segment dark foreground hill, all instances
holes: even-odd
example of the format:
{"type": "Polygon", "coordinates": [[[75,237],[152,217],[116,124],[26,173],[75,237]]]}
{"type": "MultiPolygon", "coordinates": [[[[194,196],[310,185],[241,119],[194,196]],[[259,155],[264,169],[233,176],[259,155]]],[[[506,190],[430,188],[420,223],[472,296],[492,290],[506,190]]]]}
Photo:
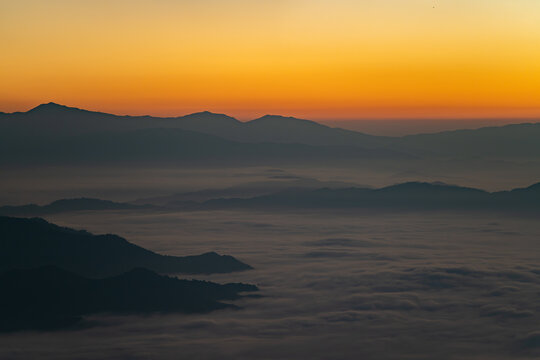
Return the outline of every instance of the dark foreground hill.
{"type": "Polygon", "coordinates": [[[492,193],[477,189],[436,183],[410,182],[377,189],[359,188],[333,189],[326,188],[314,190],[287,191],[245,199],[238,198],[228,199],[214,199],[195,205],[186,203],[186,207],[209,209],[216,208],[257,208],[261,209],[284,208],[299,208],[306,209],[329,208],[337,209],[344,208],[395,210],[433,210],[437,209],[446,210],[486,210],[520,212],[540,211],[540,184],[536,184],[526,188],[492,193]]]}
{"type": "Polygon", "coordinates": [[[62,199],[43,206],[32,204],[17,206],[4,206],[0,207],[0,215],[19,216],[40,216],[64,212],[81,211],[114,210],[120,210],[139,209],[144,207],[126,203],[119,203],[111,201],[89,198],[78,198],[76,199],[62,199]]]}
{"type": "Polygon", "coordinates": [[[28,270],[12,270],[0,274],[0,287],[2,291],[0,298],[0,332],[23,330],[50,330],[74,326],[82,320],[82,316],[96,313],[135,314],[155,312],[171,312],[194,313],[205,312],[234,306],[219,301],[240,298],[239,292],[256,291],[257,287],[240,283],[221,285],[205,281],[183,280],[160,275],[145,269],[134,269],[122,275],[101,279],[89,279],[52,266],[28,270]]]}
{"type": "Polygon", "coordinates": [[[184,273],[193,274],[224,273],[252,269],[249,265],[245,264],[230,256],[221,255],[211,252],[196,256],[187,256],[181,257],[160,255],[133,244],[118,236],[109,234],[105,235],[94,235],[90,233],[57,226],[39,218],[22,218],[0,217],[0,271],[19,268],[34,268],[40,266],[54,265],[87,277],[101,277],[117,275],[139,267],[143,267],[159,273],[184,273]]]}

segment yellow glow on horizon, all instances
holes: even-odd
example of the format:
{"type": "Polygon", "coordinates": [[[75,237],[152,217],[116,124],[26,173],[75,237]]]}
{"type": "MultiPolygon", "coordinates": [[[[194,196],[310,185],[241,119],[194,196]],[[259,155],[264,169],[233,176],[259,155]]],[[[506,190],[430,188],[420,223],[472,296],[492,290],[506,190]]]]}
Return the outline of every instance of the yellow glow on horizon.
{"type": "Polygon", "coordinates": [[[115,113],[174,115],[203,110],[223,112],[244,118],[273,113],[311,118],[368,118],[531,117],[540,116],[540,1],[530,0],[195,0],[114,1],[52,0],[46,2],[34,0],[0,1],[0,81],[0,111],[18,111],[49,101],[115,113]]]}

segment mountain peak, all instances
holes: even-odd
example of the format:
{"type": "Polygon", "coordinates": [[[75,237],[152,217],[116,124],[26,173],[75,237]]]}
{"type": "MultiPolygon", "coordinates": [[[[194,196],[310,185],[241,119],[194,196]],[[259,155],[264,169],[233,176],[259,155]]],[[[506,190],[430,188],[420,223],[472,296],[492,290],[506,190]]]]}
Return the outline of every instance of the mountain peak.
{"type": "Polygon", "coordinates": [[[41,104],[35,107],[28,111],[29,112],[55,111],[70,110],[68,109],[76,110],[80,110],[78,109],[59,104],[52,102],[47,103],[41,104]]]}
{"type": "Polygon", "coordinates": [[[288,117],[280,115],[272,115],[268,114],[258,118],[250,121],[247,123],[256,124],[269,124],[273,125],[286,124],[300,124],[309,125],[326,128],[327,126],[318,123],[310,120],[301,119],[293,117],[288,117]]]}
{"type": "Polygon", "coordinates": [[[203,112],[198,112],[186,115],[181,118],[188,119],[195,119],[199,120],[203,119],[207,120],[208,119],[217,119],[226,120],[234,122],[239,122],[238,120],[233,117],[229,116],[225,114],[215,113],[208,111],[201,111],[203,112]]]}
{"type": "Polygon", "coordinates": [[[532,191],[536,191],[540,190],[540,183],[536,183],[534,184],[529,186],[523,189],[514,189],[514,191],[516,190],[520,191],[518,190],[532,191]]]}
{"type": "Polygon", "coordinates": [[[295,118],[291,116],[285,116],[279,115],[267,114],[255,120],[252,121],[265,120],[303,120],[301,119],[295,118]]]}

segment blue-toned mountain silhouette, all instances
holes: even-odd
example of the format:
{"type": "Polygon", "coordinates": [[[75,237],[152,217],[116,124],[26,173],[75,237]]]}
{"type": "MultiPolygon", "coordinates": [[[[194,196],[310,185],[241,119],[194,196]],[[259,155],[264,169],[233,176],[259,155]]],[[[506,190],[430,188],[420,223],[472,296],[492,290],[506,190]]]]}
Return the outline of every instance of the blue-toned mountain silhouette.
{"type": "Polygon", "coordinates": [[[274,115],[268,115],[252,121],[242,122],[226,115],[203,112],[180,117],[162,118],[146,116],[120,116],[90,111],[50,103],[41,105],[27,112],[9,113],[0,113],[0,163],[13,164],[43,164],[166,161],[205,163],[209,162],[220,163],[224,161],[256,164],[265,161],[321,161],[372,158],[402,159],[406,157],[470,158],[538,158],[540,154],[540,124],[521,124],[397,137],[373,136],[349,130],[328,127],[312,121],[274,115]]]}
{"type": "Polygon", "coordinates": [[[145,207],[143,206],[124,203],[119,203],[111,201],[91,198],[77,198],[75,199],[63,199],[55,201],[49,204],[40,206],[41,205],[32,204],[16,206],[4,206],[0,207],[0,215],[19,216],[41,216],[45,215],[65,212],[80,211],[116,210],[140,209],[145,207]]]}
{"type": "Polygon", "coordinates": [[[0,271],[5,271],[11,269],[28,269],[43,266],[56,266],[83,276],[94,277],[114,276],[141,267],[160,273],[178,273],[197,274],[224,273],[252,269],[250,266],[232,257],[211,252],[195,256],[164,256],[135,245],[116,235],[94,235],[90,233],[57,226],[39,218],[15,218],[1,216],[0,221],[0,271]]]}
{"type": "Polygon", "coordinates": [[[183,280],[160,275],[146,269],[138,268],[117,276],[100,279],[90,279],[53,266],[32,269],[7,271],[0,274],[0,287],[2,291],[0,298],[0,332],[8,332],[22,330],[51,330],[76,326],[83,320],[83,316],[96,313],[139,314],[155,312],[165,313],[170,312],[195,313],[210,311],[234,306],[219,301],[238,299],[240,292],[256,291],[258,287],[239,283],[222,285],[205,281],[183,280]]]}
{"type": "Polygon", "coordinates": [[[352,208],[397,210],[431,210],[435,209],[462,210],[486,210],[519,212],[524,211],[540,211],[540,184],[536,184],[526,188],[491,193],[482,190],[438,183],[409,182],[377,189],[361,188],[324,189],[293,191],[285,191],[272,194],[244,199],[239,198],[219,199],[213,199],[194,205],[190,203],[185,205],[197,208],[268,208],[302,208],[306,209],[327,208],[352,208]]]}
{"type": "Polygon", "coordinates": [[[226,115],[212,113],[207,111],[179,117],[164,118],[145,116],[121,116],[84,110],[52,103],[40,105],[29,111],[8,114],[0,112],[0,130],[13,134],[42,136],[49,135],[71,135],[102,132],[112,132],[136,130],[155,128],[171,128],[196,132],[217,136],[228,140],[244,142],[262,142],[295,143],[314,145],[322,145],[357,146],[368,147],[379,144],[383,138],[342,129],[336,129],[307,120],[303,120],[290,117],[274,116],[268,115],[258,119],[244,123],[226,115]]]}

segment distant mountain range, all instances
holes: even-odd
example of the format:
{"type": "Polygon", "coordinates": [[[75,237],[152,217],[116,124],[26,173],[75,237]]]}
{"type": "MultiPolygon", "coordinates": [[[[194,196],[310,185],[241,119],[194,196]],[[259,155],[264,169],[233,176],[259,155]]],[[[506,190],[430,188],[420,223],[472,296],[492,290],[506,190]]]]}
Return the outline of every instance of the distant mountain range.
{"type": "Polygon", "coordinates": [[[0,164],[39,164],[135,162],[167,162],[207,164],[242,163],[256,164],[275,161],[303,162],[348,161],[359,159],[389,159],[401,161],[418,157],[443,158],[474,158],[478,157],[527,159],[540,157],[540,124],[522,124],[398,137],[373,136],[353,131],[330,127],[307,120],[271,115],[247,122],[241,122],[227,115],[202,112],[181,117],[161,118],[146,116],[121,116],[89,111],[51,103],[38,106],[30,111],[6,114],[0,112],[0,164]]]}
{"type": "Polygon", "coordinates": [[[243,284],[228,284],[222,285],[204,281],[182,280],[159,275],[149,270],[138,268],[117,276],[100,279],[90,279],[53,266],[24,270],[14,269],[0,274],[0,288],[2,292],[0,299],[0,332],[9,332],[23,330],[50,330],[73,327],[80,324],[84,315],[99,313],[136,314],[155,312],[165,313],[170,312],[195,313],[205,312],[235,306],[219,302],[223,300],[232,300],[241,297],[240,292],[250,292],[258,290],[256,286],[243,284]]]}
{"type": "Polygon", "coordinates": [[[355,208],[360,209],[401,211],[406,210],[490,210],[508,212],[521,212],[540,211],[540,183],[524,188],[492,193],[477,189],[436,183],[410,182],[377,189],[359,188],[322,189],[295,191],[285,191],[246,199],[242,198],[214,199],[196,204],[189,202],[184,205],[187,209],[256,208],[261,209],[284,208],[319,209],[323,208],[346,209],[355,208]]]}
{"type": "Polygon", "coordinates": [[[55,266],[88,277],[101,277],[118,275],[136,268],[141,267],[160,273],[178,273],[197,274],[224,273],[251,269],[252,267],[230,256],[220,255],[212,252],[196,256],[187,256],[181,257],[160,255],[133,244],[116,235],[94,235],[89,232],[60,227],[39,218],[17,218],[0,216],[0,272],[12,269],[28,269],[44,266],[55,266]]]}
{"type": "MultiPolygon", "coordinates": [[[[270,180],[245,183],[225,188],[209,189],[163,196],[138,199],[132,203],[143,206],[148,204],[160,206],[173,206],[177,203],[192,202],[201,202],[217,198],[247,198],[275,193],[281,191],[300,191],[309,189],[330,188],[350,188],[358,185],[353,183],[334,181],[321,181],[311,178],[291,176],[286,174],[270,176],[270,180]]],[[[0,207],[0,215],[2,212],[3,207],[0,207]]],[[[9,207],[13,209],[19,207],[9,207]]]]}
{"type": "Polygon", "coordinates": [[[146,116],[121,116],[84,110],[52,103],[40,105],[30,111],[7,114],[0,112],[0,131],[18,134],[43,136],[47,134],[54,135],[70,135],[90,133],[113,132],[161,128],[171,128],[196,132],[220,137],[231,141],[246,142],[296,143],[320,146],[359,146],[367,148],[379,145],[384,138],[342,129],[336,129],[310,121],[288,117],[269,115],[244,123],[226,115],[207,112],[202,112],[179,117],[162,118],[146,116]]]}
{"type": "Polygon", "coordinates": [[[497,158],[519,158],[523,159],[536,158],[540,157],[540,123],[523,123],[494,127],[486,127],[478,129],[455,130],[431,134],[410,135],[393,139],[390,148],[409,153],[426,156],[482,157],[497,158]]]}
{"type": "Polygon", "coordinates": [[[83,211],[112,210],[117,210],[140,209],[145,207],[143,206],[124,203],[119,203],[106,200],[87,198],[78,198],[76,199],[64,199],[58,200],[46,205],[41,206],[35,204],[31,204],[19,206],[4,206],[0,207],[0,215],[21,216],[41,216],[64,212],[83,211]]]}
{"type": "Polygon", "coordinates": [[[50,135],[37,136],[30,139],[15,136],[0,143],[0,164],[21,165],[55,165],[60,164],[79,165],[84,164],[91,165],[114,164],[120,163],[132,165],[142,164],[234,165],[239,164],[258,165],[262,163],[293,163],[331,161],[350,161],[356,159],[408,159],[412,156],[389,149],[368,149],[352,146],[317,146],[294,143],[252,143],[231,141],[212,135],[177,129],[158,128],[118,132],[107,132],[60,136],[50,135]]]}
{"type": "MultiPolygon", "coordinates": [[[[287,181],[277,186],[272,182],[265,188],[266,182],[257,182],[240,186],[221,189],[206,190],[135,200],[136,203],[153,205],[133,205],[135,208],[164,211],[249,208],[266,210],[279,209],[322,209],[326,208],[339,209],[364,209],[397,211],[420,210],[491,210],[499,212],[540,212],[540,182],[525,188],[519,188],[508,191],[488,192],[483,190],[447,184],[439,182],[430,183],[424,182],[409,182],[376,189],[364,187],[346,186],[346,183],[332,182],[319,182],[309,178],[306,182],[300,181],[294,187],[295,181],[287,181]],[[321,184],[328,185],[321,188],[321,184]]],[[[37,208],[47,209],[50,205],[40,207],[36,205],[0,206],[0,214],[11,215],[19,214],[37,208]]],[[[71,200],[59,200],[51,204],[64,203],[69,204],[71,200]]],[[[97,203],[118,204],[101,200],[91,199],[97,203]]],[[[125,204],[124,209],[133,209],[130,204],[125,204]]],[[[115,205],[111,205],[114,210],[123,208],[115,205]]],[[[109,208],[96,208],[93,210],[106,210],[109,208]]],[[[67,206],[62,211],[72,211],[67,206]]],[[[75,211],[80,207],[75,207],[75,211]]]]}

